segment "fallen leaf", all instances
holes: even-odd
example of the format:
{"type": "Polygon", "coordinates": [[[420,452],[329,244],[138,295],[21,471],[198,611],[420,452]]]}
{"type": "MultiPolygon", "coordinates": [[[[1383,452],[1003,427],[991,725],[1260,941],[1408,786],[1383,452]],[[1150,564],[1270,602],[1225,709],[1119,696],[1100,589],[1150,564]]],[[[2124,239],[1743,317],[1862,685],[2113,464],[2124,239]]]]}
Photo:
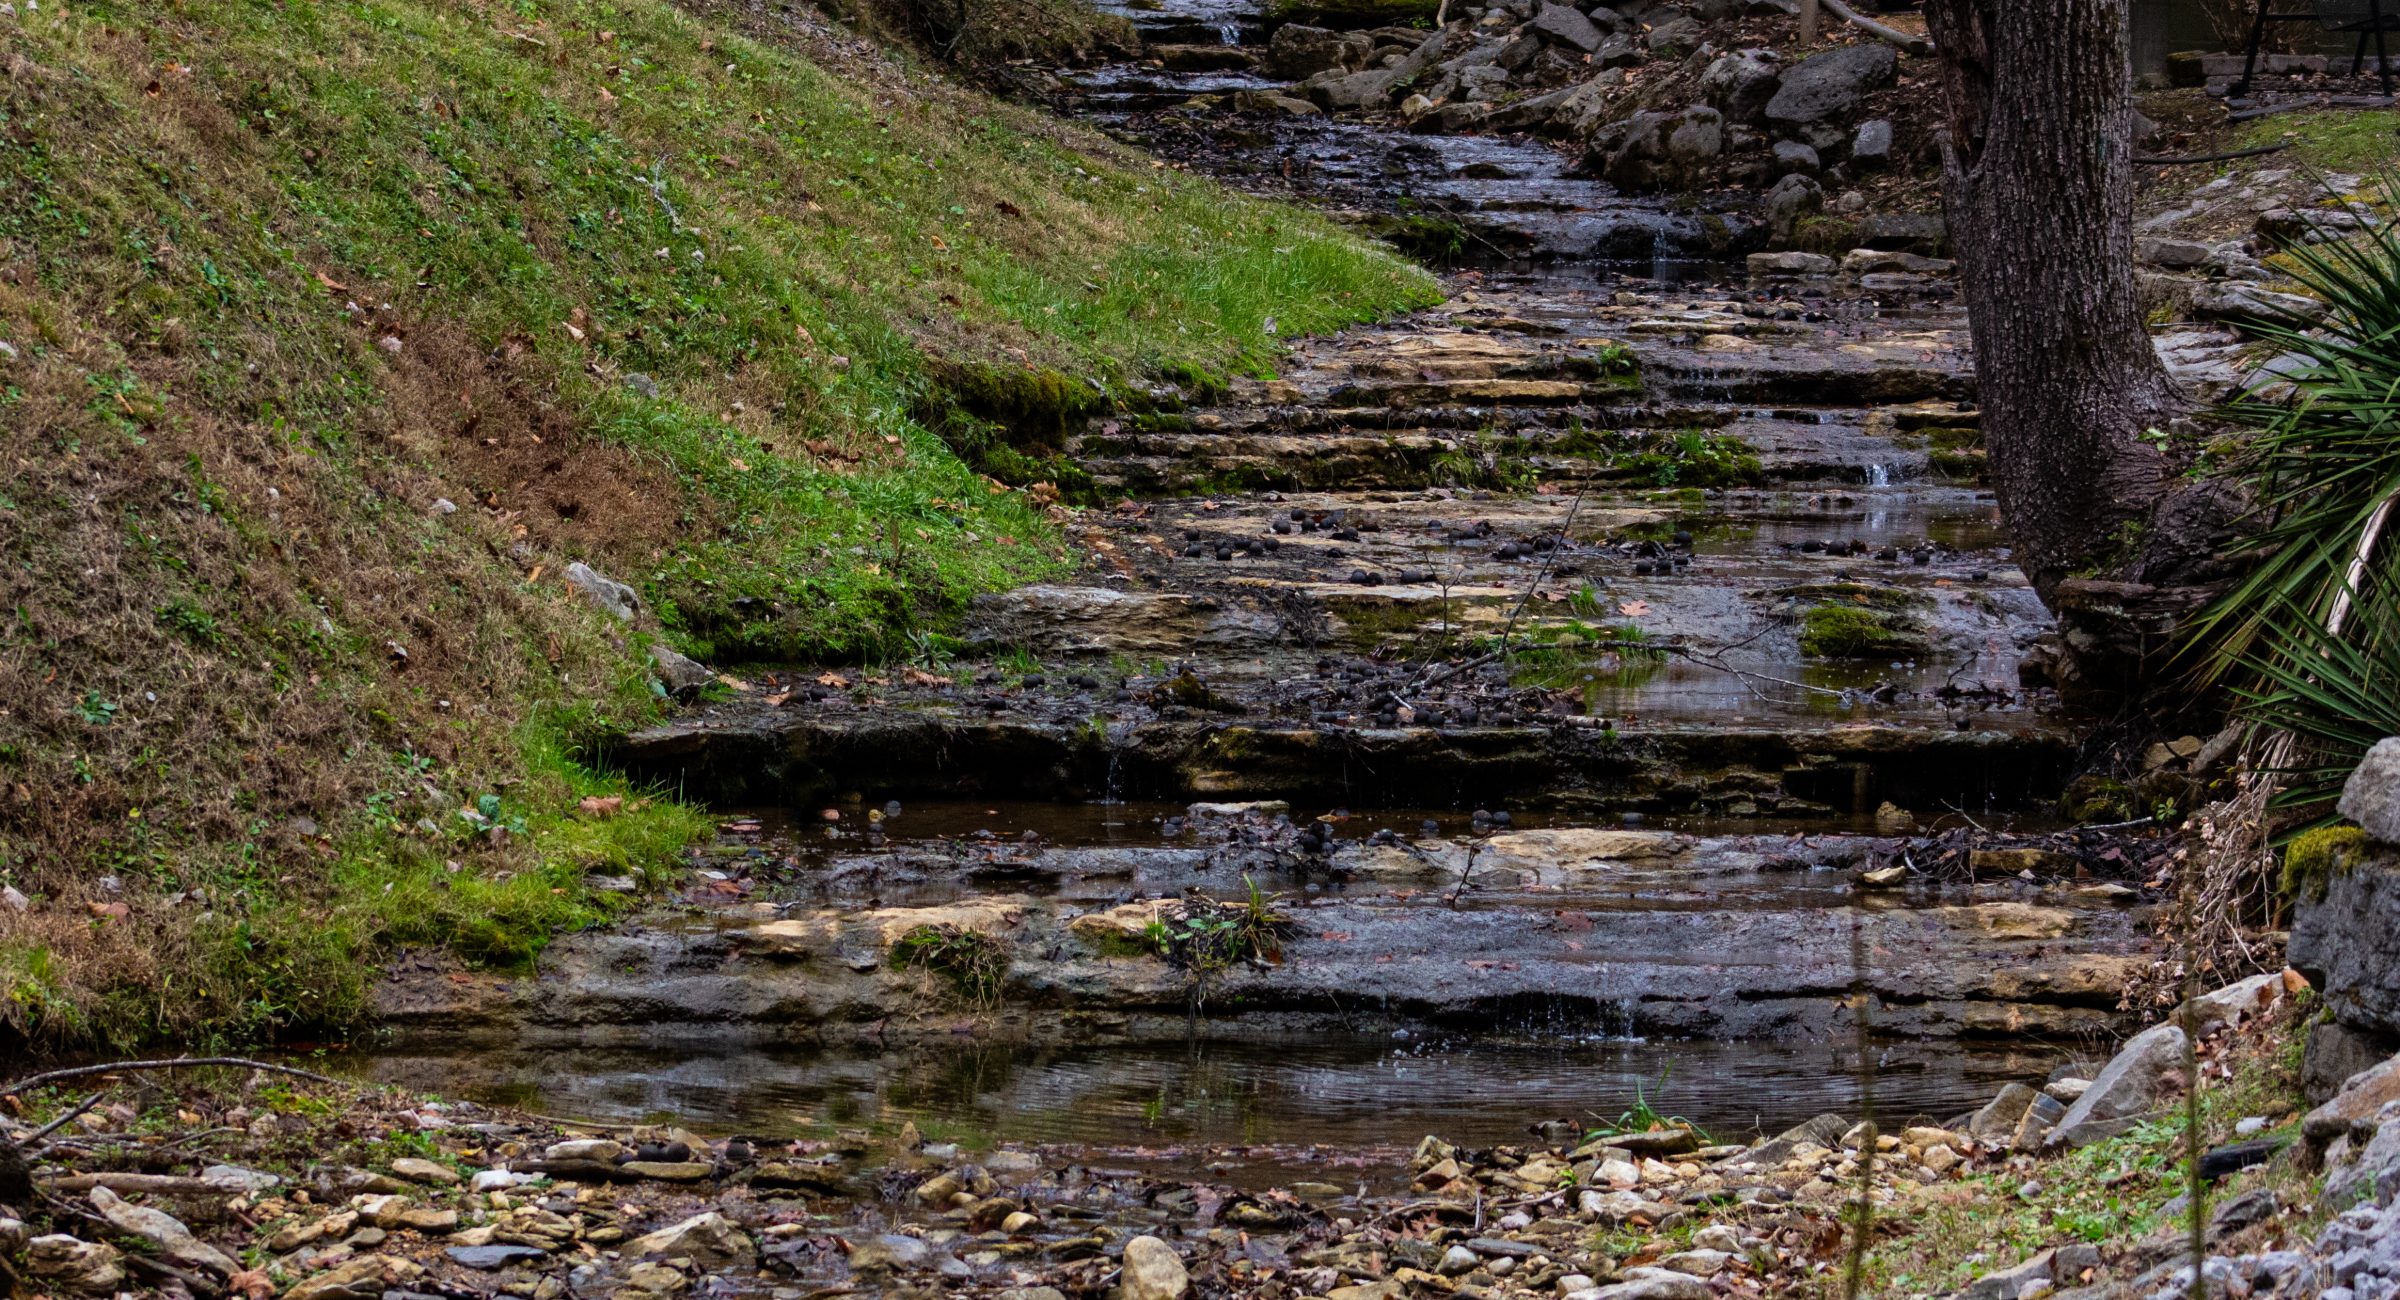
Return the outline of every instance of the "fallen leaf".
{"type": "Polygon", "coordinates": [[[785,691],[764,697],[764,703],[771,707],[780,707],[791,698],[791,692],[785,691]]]}
{"type": "Polygon", "coordinates": [[[1331,942],[1349,942],[1353,935],[1346,931],[1326,931],[1319,935],[1320,939],[1331,942]]]}
{"type": "Polygon", "coordinates": [[[900,678],[903,684],[918,686],[949,686],[952,680],[939,674],[912,667],[902,668],[900,678]]]}
{"type": "Polygon", "coordinates": [[[1635,618],[1645,616],[1651,612],[1651,608],[1645,601],[1637,600],[1631,600],[1620,603],[1618,609],[1620,614],[1626,617],[1635,618]]]}
{"type": "Polygon", "coordinates": [[[625,800],[622,795],[584,797],[579,803],[579,810],[587,816],[608,817],[621,811],[625,800]]]}
{"type": "Polygon", "coordinates": [[[837,673],[829,671],[818,676],[814,679],[817,684],[838,689],[850,686],[849,680],[837,673]]]}

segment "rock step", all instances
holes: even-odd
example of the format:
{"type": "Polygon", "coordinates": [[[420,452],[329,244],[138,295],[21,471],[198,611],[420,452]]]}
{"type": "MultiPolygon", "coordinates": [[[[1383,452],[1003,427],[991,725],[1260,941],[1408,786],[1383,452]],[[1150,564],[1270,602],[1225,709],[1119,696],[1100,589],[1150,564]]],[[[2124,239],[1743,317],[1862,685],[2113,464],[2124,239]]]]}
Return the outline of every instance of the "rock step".
{"type": "Polygon", "coordinates": [[[1566,424],[1496,426],[1504,431],[1426,428],[1370,430],[1276,431],[1261,424],[1239,431],[1155,431],[1089,435],[1076,439],[1069,450],[1097,481],[1115,492],[1149,495],[1234,489],[1292,491],[1357,490],[1503,484],[1522,487],[1528,481],[1580,483],[1653,482],[1662,470],[1656,459],[1660,433],[1710,432],[1739,444],[1726,450],[1756,461],[1668,475],[1671,481],[1695,480],[1712,486],[1766,481],[1885,484],[1928,477],[1931,468],[1924,450],[1865,436],[1858,426],[1780,419],[1748,419],[1717,411],[1717,422],[1585,429],[1566,424]]]}
{"type": "Polygon", "coordinates": [[[627,736],[610,757],[638,781],[661,783],[718,806],[812,806],[847,789],[888,791],[890,797],[1289,799],[1364,806],[1459,806],[1476,803],[1655,814],[1712,811],[1742,815],[1870,810],[1886,799],[1908,806],[2039,806],[2054,797],[2076,757],[2071,737],[2042,733],[2025,718],[1991,715],[1970,731],[1950,725],[1688,726],[1603,729],[1592,719],[1557,718],[1519,725],[1352,727],[1208,714],[1093,727],[1065,713],[1053,720],[990,714],[965,704],[869,705],[827,703],[722,706],[627,736]]]}
{"type": "Polygon", "coordinates": [[[1226,1039],[1345,1027],[1355,1032],[1422,1026],[1545,1036],[1586,1030],[1784,1039],[1843,1030],[1847,996],[1861,977],[1876,996],[1875,1026],[1887,1036],[2108,1033],[2125,1020],[2114,1004],[2141,957],[2136,914],[2009,902],[1854,910],[1848,924],[1828,924],[1822,912],[1459,909],[1428,900],[1328,899],[1284,903],[1293,924],[1274,966],[1235,963],[1194,1003],[1189,973],[1143,952],[1144,930],[1169,901],[1141,901],[1098,911],[1028,895],[988,895],[934,906],[814,911],[713,927],[561,936],[531,981],[402,981],[379,987],[385,1025],[409,1033],[560,1034],[591,1044],[673,1023],[735,1039],[808,1027],[827,1039],[951,1032],[947,1019],[921,1014],[941,977],[892,960],[893,944],[924,925],[988,935],[1005,945],[1007,968],[980,1023],[984,1037],[1139,1037],[1173,1030],[1226,1039]],[[1854,927],[1876,960],[1868,972],[1854,969],[1854,927]]]}

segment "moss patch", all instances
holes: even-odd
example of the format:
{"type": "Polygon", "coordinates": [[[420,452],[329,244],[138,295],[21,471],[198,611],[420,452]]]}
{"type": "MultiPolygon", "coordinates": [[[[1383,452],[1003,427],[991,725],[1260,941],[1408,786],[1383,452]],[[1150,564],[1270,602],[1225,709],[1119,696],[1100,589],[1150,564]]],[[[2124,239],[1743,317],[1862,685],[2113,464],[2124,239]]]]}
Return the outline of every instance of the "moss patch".
{"type": "Polygon", "coordinates": [[[1913,658],[1925,654],[1930,648],[1921,630],[1911,621],[1885,611],[1857,605],[1824,604],[1811,607],[1802,614],[1799,644],[1804,655],[1822,658],[1867,659],[1913,658]]]}
{"type": "Polygon", "coordinates": [[[2131,820],[2135,816],[2136,794],[2125,782],[2098,775],[2085,775],[2071,782],[2060,798],[2060,807],[2063,814],[2077,823],[2113,823],[2131,820]]]}
{"type": "Polygon", "coordinates": [[[2362,829],[2348,825],[2318,828],[2295,837],[2285,848],[2282,878],[2282,887],[2287,897],[2295,901],[2322,899],[2335,876],[2352,868],[2370,852],[2370,842],[2362,829]]]}

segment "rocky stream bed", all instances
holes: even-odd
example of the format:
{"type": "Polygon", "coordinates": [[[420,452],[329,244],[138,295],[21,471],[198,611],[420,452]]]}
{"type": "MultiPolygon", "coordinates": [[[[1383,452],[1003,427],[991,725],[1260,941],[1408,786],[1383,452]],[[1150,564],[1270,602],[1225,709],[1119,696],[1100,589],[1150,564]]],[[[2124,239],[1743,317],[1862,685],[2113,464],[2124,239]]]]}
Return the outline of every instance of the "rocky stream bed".
{"type": "MultiPolygon", "coordinates": [[[[2084,757],[2055,691],[2044,610],[2010,560],[1980,470],[1974,387],[1935,222],[1866,222],[1841,256],[1761,251],[1778,217],[1754,202],[1634,199],[1493,106],[1437,118],[1339,101],[1412,58],[1456,90],[1493,80],[1401,30],[1336,38],[1335,68],[1309,68],[1245,0],[1170,0],[1128,10],[1156,58],[1038,78],[1058,108],[1235,183],[1351,211],[1406,239],[1408,215],[1437,210],[1457,264],[1441,308],[1295,346],[1276,376],[1198,386],[1027,444],[1085,473],[1102,504],[1069,517],[1091,558],[1073,577],[983,599],[967,620],[968,669],[806,667],[754,674],[618,747],[612,763],[722,810],[721,832],[668,899],[617,929],[561,937],[529,978],[403,958],[376,992],[383,1033],[334,1068],[452,1099],[213,1096],[179,1111],[219,1155],[79,1174],[73,1142],[52,1152],[46,1194],[87,1196],[94,1237],[0,1238],[51,1289],[297,1297],[675,1295],[1063,1297],[1565,1295],[1641,1300],[1822,1292],[1843,1262],[1846,1206],[1913,1215],[1970,1180],[2040,1177],[2036,1159],[2130,1130],[2173,1094],[2181,1047],[2143,1035],[2128,992],[2153,977],[2158,854],[2139,814],[2221,768],[2228,746],[2191,737],[2156,747],[2137,781],[2068,786],[2084,757]],[[176,1206],[213,1245],[143,1215],[176,1206]]],[[[1989,1261],[1975,1297],[2173,1285],[2173,1243],[2153,1239],[1989,1261]]],[[[2290,1011],[2301,982],[2264,976],[2210,1001],[2208,1061],[2290,1011]]],[[[1542,59],[1588,34],[1547,9],[1475,20],[1480,42],[1542,59]]],[[[2230,336],[2196,326],[2165,333],[2161,350],[2196,388],[2229,382],[2230,336]]],[[[2252,1254],[2231,1293],[2316,1294],[2320,1263],[2252,1254]]],[[[2309,1140],[2369,1143],[2372,1106],[2309,1140]]],[[[83,1117],[94,1150],[128,1115],[83,1117]]]]}
{"type": "MultiPolygon", "coordinates": [[[[725,830],[676,910],[553,945],[531,980],[404,962],[378,994],[389,1042],[358,1065],[375,1076],[612,1123],[672,1121],[761,1134],[905,1125],[1244,1189],[1201,1224],[1240,1233],[1298,1219],[1292,1181],[1401,1194],[1457,1141],[1515,1146],[1543,1122],[1575,1140],[1474,1166],[1501,1184],[1416,1211],[1477,1231],[1522,1229],[1599,1194],[1655,1228],[1691,1187],[1730,1188],[1703,1160],[1595,1185],[1579,1126],[1654,1102],[1737,1140],[1882,1102],[1934,1125],[1972,1115],[2003,1084],[2065,1074],[2133,1025],[2125,994],[2150,968],[2149,843],[2133,832],[2058,832],[2078,745],[2048,680],[2042,607],[2011,563],[1985,490],[1962,315],[1922,221],[1841,258],[1761,253],[1772,215],[1735,201],[1678,207],[1625,194],[1538,138],[1424,130],[1379,114],[1300,111],[1251,8],[1210,2],[1128,10],[1156,58],[1046,76],[1053,104],[1175,161],[1370,220],[1437,210],[1460,240],[1442,308],[1295,346],[1273,379],[1234,378],[1026,441],[1087,475],[1102,504],[1071,518],[1091,560],[1073,577],[984,599],[967,619],[968,673],[814,667],[764,674],[621,745],[612,762],[726,810],[725,830]]],[[[1226,1255],[1203,1289],[1401,1294],[1419,1277],[1551,1290],[1597,1266],[1513,1244],[1486,1257],[1303,1262],[1290,1244],[1226,1255]]],[[[1884,1176],[1909,1178],[1981,1147],[1913,1136],[1884,1176]]],[[[2165,796],[2225,756],[2194,741],[2151,766],[2165,796]]],[[[2227,340],[2197,332],[2176,350],[2194,379],[2220,378],[2227,340]]],[[[1845,1174],[1841,1124],[1819,1119],[1807,1140],[1845,1174]]],[[[1734,1262],[1768,1238],[1731,1231],[1699,1248],[1734,1262]]],[[[973,1199],[996,1172],[949,1170],[973,1199]]],[[[1112,1247],[1082,1288],[1132,1257],[1112,1247]]]]}

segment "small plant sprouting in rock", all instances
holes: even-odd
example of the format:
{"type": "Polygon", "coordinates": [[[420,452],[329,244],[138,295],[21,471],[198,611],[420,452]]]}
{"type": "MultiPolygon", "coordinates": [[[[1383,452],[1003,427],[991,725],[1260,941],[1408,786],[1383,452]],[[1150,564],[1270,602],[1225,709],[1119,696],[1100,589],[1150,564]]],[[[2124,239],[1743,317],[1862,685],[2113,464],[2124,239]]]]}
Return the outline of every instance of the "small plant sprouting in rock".
{"type": "Polygon", "coordinates": [[[1275,908],[1275,900],[1262,892],[1252,878],[1244,876],[1247,898],[1229,901],[1194,899],[1185,901],[1175,914],[1152,921],[1145,929],[1145,937],[1162,957],[1205,978],[1249,960],[1278,965],[1282,957],[1282,941],[1296,930],[1295,922],[1275,908]]]}
{"type": "Polygon", "coordinates": [[[967,1002],[980,1007],[996,1004],[1010,966],[1010,954],[1006,943],[999,938],[950,924],[920,925],[901,936],[891,947],[891,964],[898,969],[926,969],[944,976],[967,1002]]]}
{"type": "MultiPolygon", "coordinates": [[[[1682,1117],[1663,1114],[1648,1100],[1645,1090],[1637,1078],[1635,1103],[1612,1120],[1601,1120],[1585,1133],[1585,1142],[1624,1135],[1679,1128],[1691,1131],[1699,1143],[1706,1145],[1711,1142],[1710,1136],[1697,1125],[1682,1117]]],[[[1662,1073],[1657,1085],[1663,1090],[1671,1068],[1662,1073]]]]}

